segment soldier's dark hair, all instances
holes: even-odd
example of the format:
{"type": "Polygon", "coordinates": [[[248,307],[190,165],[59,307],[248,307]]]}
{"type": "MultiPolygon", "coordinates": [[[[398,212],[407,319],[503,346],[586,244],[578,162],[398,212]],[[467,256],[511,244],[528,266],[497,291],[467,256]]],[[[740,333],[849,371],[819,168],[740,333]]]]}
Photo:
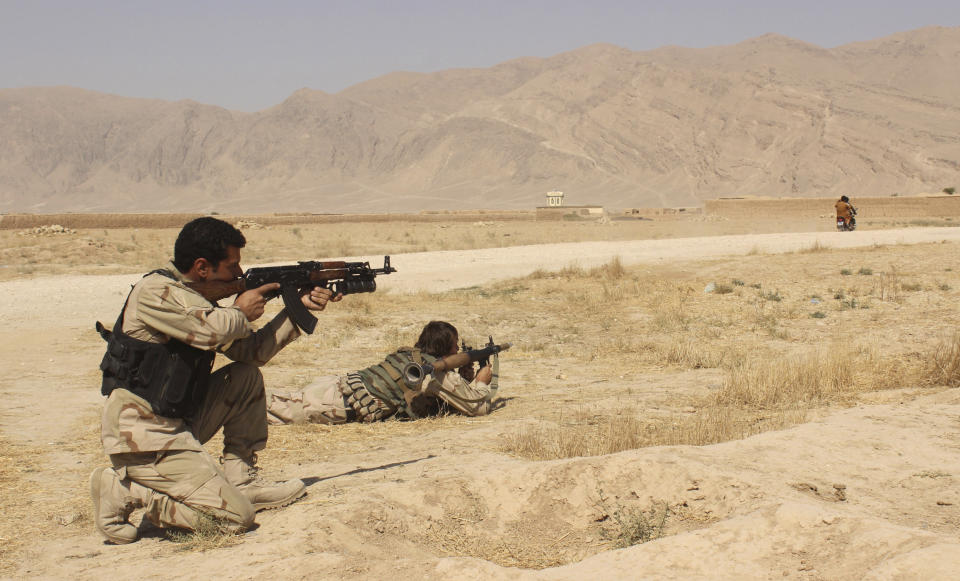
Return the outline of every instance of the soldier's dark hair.
{"type": "Polygon", "coordinates": [[[415,347],[426,353],[436,357],[444,357],[450,354],[453,348],[457,345],[458,335],[458,331],[452,324],[442,321],[430,321],[423,329],[415,345],[415,347]]]}
{"type": "Polygon", "coordinates": [[[239,249],[244,247],[246,242],[244,235],[231,224],[213,217],[203,217],[192,220],[182,228],[175,243],[174,252],[174,265],[182,273],[188,272],[198,258],[205,258],[216,268],[222,260],[227,257],[227,247],[233,246],[239,249]]]}
{"type": "Polygon", "coordinates": [[[849,202],[849,200],[848,196],[844,195],[841,196],[841,201],[845,202],[849,202]]]}

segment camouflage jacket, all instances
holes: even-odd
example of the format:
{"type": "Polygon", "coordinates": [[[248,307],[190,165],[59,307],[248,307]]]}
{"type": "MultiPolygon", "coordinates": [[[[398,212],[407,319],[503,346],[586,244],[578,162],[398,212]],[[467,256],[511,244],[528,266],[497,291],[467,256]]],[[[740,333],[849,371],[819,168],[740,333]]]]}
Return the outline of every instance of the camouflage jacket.
{"type": "MultiPolygon", "coordinates": [[[[387,407],[386,413],[376,414],[387,416],[399,413],[403,417],[418,418],[437,414],[446,411],[451,407],[462,414],[470,416],[486,415],[490,412],[491,400],[495,394],[488,384],[477,381],[472,384],[463,379],[457,371],[439,372],[425,377],[418,389],[412,392],[401,379],[404,367],[415,360],[419,363],[433,363],[436,358],[411,348],[402,348],[388,356],[379,364],[348,374],[346,383],[354,385],[346,389],[348,397],[353,386],[359,387],[350,378],[357,377],[367,392],[387,407]]],[[[362,420],[369,421],[364,415],[367,410],[356,409],[362,420]]]]}
{"type": "MultiPolygon", "coordinates": [[[[149,274],[135,285],[127,301],[122,330],[132,338],[155,343],[164,343],[172,338],[201,349],[218,351],[234,361],[263,365],[285,346],[299,336],[300,332],[283,309],[274,319],[255,332],[241,310],[235,307],[219,307],[185,285],[186,278],[170,263],[166,268],[179,279],[174,280],[160,274],[149,274]]],[[[202,445],[194,436],[185,420],[155,415],[148,402],[125,389],[117,388],[107,398],[102,418],[102,443],[106,454],[168,450],[203,450],[202,445]]]]}

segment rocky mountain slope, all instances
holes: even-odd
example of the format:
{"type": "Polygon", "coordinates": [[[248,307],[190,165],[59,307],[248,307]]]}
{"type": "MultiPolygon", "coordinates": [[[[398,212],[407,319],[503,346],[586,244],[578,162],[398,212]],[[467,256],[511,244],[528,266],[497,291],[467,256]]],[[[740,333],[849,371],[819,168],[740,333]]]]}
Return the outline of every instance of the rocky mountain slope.
{"type": "Polygon", "coordinates": [[[0,212],[125,211],[353,212],[469,208],[527,208],[543,204],[546,190],[565,190],[569,203],[619,207],[696,205],[705,199],[734,195],[813,196],[910,194],[937,191],[960,181],[960,28],[927,28],[829,50],[777,35],[767,35],[730,46],[696,49],[669,47],[639,53],[609,45],[593,45],[545,59],[525,57],[484,69],[456,69],[431,74],[395,73],[361,83],[336,94],[302,88],[279,105],[256,113],[240,113],[190,101],[170,102],[127,98],[66,87],[0,89],[0,212]]]}

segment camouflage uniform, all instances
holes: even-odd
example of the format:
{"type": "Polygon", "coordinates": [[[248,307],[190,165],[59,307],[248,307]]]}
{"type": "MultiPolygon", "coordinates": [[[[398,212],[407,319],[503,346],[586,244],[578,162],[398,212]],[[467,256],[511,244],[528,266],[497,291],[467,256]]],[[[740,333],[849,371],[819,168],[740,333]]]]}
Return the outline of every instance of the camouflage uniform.
{"type": "Polygon", "coordinates": [[[199,410],[190,421],[155,415],[149,403],[126,389],[116,388],[108,398],[102,415],[102,444],[121,480],[129,479],[156,492],[146,507],[148,517],[156,524],[194,528],[199,513],[217,516],[247,528],[253,523],[254,505],[237,487],[231,484],[215,460],[202,447],[222,426],[224,433],[224,457],[250,458],[255,452],[264,448],[267,438],[266,406],[263,378],[258,368],[301,334],[284,311],[255,333],[243,312],[237,307],[219,308],[184,284],[186,280],[171,263],[167,268],[178,280],[158,274],[148,275],[135,285],[127,301],[122,327],[124,333],[135,339],[155,343],[176,339],[190,346],[206,350],[214,349],[235,361],[212,373],[207,394],[199,410]]]}
{"type": "MultiPolygon", "coordinates": [[[[305,422],[327,424],[340,424],[352,421],[372,422],[393,417],[414,418],[429,416],[454,411],[471,417],[489,414],[497,389],[480,381],[468,382],[455,370],[426,376],[419,389],[410,391],[398,376],[405,364],[414,359],[414,349],[401,349],[387,357],[383,363],[343,376],[320,376],[301,391],[279,391],[272,394],[268,410],[269,422],[276,424],[305,422]]],[[[422,353],[422,361],[433,362],[435,358],[422,353]]]]}

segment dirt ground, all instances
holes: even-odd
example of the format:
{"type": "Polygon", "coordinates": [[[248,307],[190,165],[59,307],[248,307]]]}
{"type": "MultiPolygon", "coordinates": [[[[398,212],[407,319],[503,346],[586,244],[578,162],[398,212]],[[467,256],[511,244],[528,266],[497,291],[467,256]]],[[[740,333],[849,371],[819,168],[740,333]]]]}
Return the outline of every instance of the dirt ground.
{"type": "MultiPolygon", "coordinates": [[[[716,444],[643,447],[605,455],[536,461],[503,452],[503,438],[544,421],[559,408],[618,409],[626,399],[644,417],[687,406],[723,381],[719,369],[669,368],[632,374],[630,360],[611,373],[581,363],[588,355],[563,345],[563,321],[517,314],[511,324],[541,331],[562,346],[517,347],[502,362],[502,409],[485,418],[446,418],[375,425],[273,427],[262,461],[267,477],[305,479],[308,497],[286,508],[258,513],[256,530],[215,548],[176,542],[144,522],[141,541],[125,546],[106,545],[92,526],[87,485],[89,471],[106,462],[99,450],[99,362],[104,344],[93,331],[93,321],[112,322],[135,275],[34,275],[0,282],[0,345],[4,373],[0,379],[0,482],[5,510],[0,529],[0,573],[9,578],[180,578],[378,579],[401,576],[413,579],[954,579],[960,564],[960,391],[904,385],[811,413],[803,424],[716,444]],[[659,506],[670,523],[662,537],[621,548],[610,537],[612,523],[656,527],[659,506]]],[[[682,271],[700,296],[703,282],[735,268],[750,274],[754,259],[770,258],[783,277],[799,279],[823,257],[892,247],[889,260],[908,263],[936,251],[943,279],[930,283],[950,294],[957,285],[959,227],[728,235],[711,237],[542,244],[485,249],[394,254],[395,274],[381,279],[377,300],[347,296],[356,319],[371,320],[348,336],[323,325],[316,336],[301,338],[264,369],[268,389],[304,385],[313,375],[346,371],[405,338],[429,318],[446,318],[479,338],[488,332],[480,315],[471,315],[471,295],[452,307],[451,291],[480,288],[480,296],[500,293],[509,307],[510,281],[540,271],[597,267],[618,258],[626,268],[682,271]],[[390,300],[419,309],[377,318],[376,306],[390,300]]],[[[898,323],[901,334],[883,335],[885,312],[892,320],[908,303],[879,300],[870,313],[877,338],[907,348],[957,327],[954,293],[938,299],[935,290],[916,293],[917,308],[938,313],[927,321],[898,323]]],[[[797,316],[797,334],[771,338],[782,345],[821,333],[825,344],[836,332],[833,320],[797,316]]],[[[576,298],[584,305],[604,297],[576,298]]]]}

